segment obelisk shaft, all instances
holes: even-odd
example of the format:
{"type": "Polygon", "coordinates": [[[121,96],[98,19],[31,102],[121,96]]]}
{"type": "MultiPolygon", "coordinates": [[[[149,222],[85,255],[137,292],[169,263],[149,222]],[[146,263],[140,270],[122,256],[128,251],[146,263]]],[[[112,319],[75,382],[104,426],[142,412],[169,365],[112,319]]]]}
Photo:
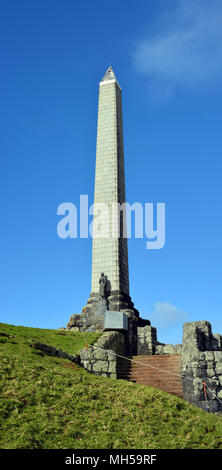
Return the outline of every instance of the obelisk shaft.
{"type": "Polygon", "coordinates": [[[92,271],[92,292],[97,293],[99,290],[99,279],[102,271],[106,275],[111,285],[111,291],[121,291],[128,295],[129,291],[128,263],[127,242],[126,238],[122,239],[112,237],[112,203],[125,203],[125,184],[124,163],[123,140],[121,90],[115,78],[114,74],[110,74],[110,78],[100,82],[99,95],[96,164],[94,204],[103,203],[108,204],[109,212],[109,238],[93,238],[92,271]]]}
{"type": "MultiPolygon", "coordinates": [[[[123,204],[125,201],[125,182],[124,157],[121,89],[110,66],[99,85],[99,95],[97,137],[96,165],[95,180],[94,205],[102,204],[106,204],[108,208],[108,214],[104,212],[103,219],[104,226],[109,223],[109,236],[99,237],[95,237],[95,228],[93,234],[92,267],[92,277],[91,294],[88,302],[86,311],[95,310],[96,301],[100,299],[99,288],[99,281],[102,272],[107,278],[108,294],[108,308],[111,310],[118,310],[126,308],[134,308],[129,295],[128,253],[127,246],[127,238],[124,238],[120,228],[120,237],[112,236],[112,217],[111,215],[113,204],[123,204]]],[[[96,227],[96,216],[94,211],[94,217],[93,226],[96,227]]]]}

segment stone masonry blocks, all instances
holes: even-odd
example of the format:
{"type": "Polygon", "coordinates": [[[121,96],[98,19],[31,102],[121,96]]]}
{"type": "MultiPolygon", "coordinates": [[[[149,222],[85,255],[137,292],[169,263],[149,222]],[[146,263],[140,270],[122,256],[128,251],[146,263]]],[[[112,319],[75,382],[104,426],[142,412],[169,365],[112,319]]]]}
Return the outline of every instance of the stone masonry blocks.
{"type": "Polygon", "coordinates": [[[105,377],[117,378],[117,358],[116,353],[121,355],[125,353],[125,343],[123,334],[115,331],[111,331],[103,334],[99,339],[95,345],[87,350],[83,349],[80,352],[80,364],[87,370],[92,373],[96,375],[101,375],[105,377]]]}
{"type": "Polygon", "coordinates": [[[220,402],[220,397],[222,394],[222,359],[221,336],[212,334],[210,322],[205,321],[185,323],[183,329],[182,364],[183,385],[184,393],[184,399],[201,408],[207,411],[215,412],[222,410],[222,405],[220,402]],[[204,392],[203,381],[206,384],[207,400],[204,392]]]}
{"type": "Polygon", "coordinates": [[[129,296],[128,254],[127,247],[127,239],[116,238],[112,237],[111,228],[108,224],[108,218],[112,213],[112,204],[125,202],[125,187],[124,164],[122,114],[121,91],[117,81],[111,81],[105,84],[101,82],[99,89],[98,122],[97,127],[97,144],[94,199],[94,203],[108,204],[108,216],[103,218],[104,232],[109,234],[108,238],[95,238],[95,227],[93,242],[92,267],[92,282],[91,291],[95,293],[99,293],[99,280],[101,272],[104,272],[111,284],[111,291],[115,291],[120,290],[129,296]]]}

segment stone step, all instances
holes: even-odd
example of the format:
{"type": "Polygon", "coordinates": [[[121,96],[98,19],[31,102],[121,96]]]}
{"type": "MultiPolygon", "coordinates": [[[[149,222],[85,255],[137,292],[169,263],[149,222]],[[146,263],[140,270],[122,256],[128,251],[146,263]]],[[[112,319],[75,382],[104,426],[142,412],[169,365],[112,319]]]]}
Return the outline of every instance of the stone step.
{"type": "Polygon", "coordinates": [[[133,364],[128,366],[126,365],[119,365],[119,368],[122,370],[136,370],[142,368],[145,370],[158,370],[160,369],[166,371],[175,369],[176,371],[180,365],[181,364],[168,364],[164,363],[150,364],[137,365],[133,364]],[[163,366],[164,368],[164,369],[162,368],[163,366]]]}
{"type": "Polygon", "coordinates": [[[119,365],[123,367],[123,366],[130,367],[128,366],[135,367],[140,366],[146,364],[155,366],[162,365],[166,364],[172,366],[177,366],[181,364],[181,360],[178,359],[174,360],[162,360],[164,359],[153,361],[154,360],[150,360],[138,361],[133,359],[130,361],[126,362],[119,362],[119,359],[118,361],[119,365]]]}
{"type": "Polygon", "coordinates": [[[168,358],[171,360],[180,359],[182,355],[178,354],[160,354],[158,355],[145,355],[129,356],[126,358],[119,358],[120,361],[124,361],[128,360],[133,359],[140,361],[148,360],[155,361],[160,359],[167,360],[168,358]]]}
{"type": "Polygon", "coordinates": [[[169,367],[166,369],[165,367],[164,369],[160,367],[155,368],[151,367],[147,367],[141,366],[142,367],[137,367],[125,368],[119,367],[118,370],[124,372],[133,373],[137,373],[137,371],[141,371],[149,373],[158,373],[160,370],[163,374],[172,373],[177,373],[177,372],[179,368],[177,367],[169,367]]]}
{"type": "MultiPolygon", "coordinates": [[[[157,387],[156,386],[161,388],[162,387],[175,387],[181,389],[181,384],[176,383],[178,382],[173,382],[165,383],[162,381],[147,380],[147,379],[143,377],[139,378],[134,378],[136,377],[128,379],[129,380],[131,380],[148,385],[155,387],[157,387]]],[[[120,378],[117,379],[120,379],[125,380],[125,378],[118,377],[120,378]]]]}
{"type": "Polygon", "coordinates": [[[164,379],[161,375],[157,376],[147,376],[146,374],[130,375],[127,376],[125,375],[118,374],[118,378],[121,379],[127,379],[125,378],[136,380],[144,380],[148,382],[148,381],[152,380],[152,383],[156,382],[160,383],[169,384],[176,384],[180,383],[181,379],[179,376],[174,379],[173,378],[169,379],[164,379]]]}
{"type": "Polygon", "coordinates": [[[152,384],[146,382],[148,381],[144,380],[141,379],[141,381],[136,381],[136,383],[139,383],[143,385],[147,385],[152,387],[162,389],[160,390],[168,391],[172,390],[176,391],[182,395],[182,390],[180,386],[181,385],[175,384],[168,384],[158,383],[152,382],[152,384]]]}
{"type": "MultiPolygon", "coordinates": [[[[157,372],[151,372],[144,370],[145,371],[139,370],[136,372],[122,371],[118,370],[118,375],[121,376],[139,377],[143,376],[155,378],[155,377],[159,377],[159,373],[157,372]]],[[[176,372],[172,372],[174,371],[166,373],[161,372],[161,374],[160,374],[163,378],[164,381],[171,380],[178,380],[178,375],[180,378],[180,374],[174,376],[173,374],[176,374],[176,372]]]]}
{"type": "Polygon", "coordinates": [[[178,369],[178,366],[179,368],[181,364],[179,363],[172,363],[166,364],[165,362],[163,363],[146,363],[139,365],[141,364],[128,364],[130,365],[122,364],[124,365],[119,364],[119,366],[121,369],[130,370],[128,369],[134,370],[138,369],[142,367],[145,369],[150,370],[157,370],[161,368],[161,369],[165,370],[178,369]]]}

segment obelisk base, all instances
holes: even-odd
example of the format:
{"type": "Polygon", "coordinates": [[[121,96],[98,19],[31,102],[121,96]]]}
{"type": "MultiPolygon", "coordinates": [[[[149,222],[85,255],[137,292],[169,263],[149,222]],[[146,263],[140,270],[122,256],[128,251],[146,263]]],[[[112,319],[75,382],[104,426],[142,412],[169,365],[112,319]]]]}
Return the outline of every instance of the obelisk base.
{"type": "Polygon", "coordinates": [[[109,310],[114,311],[130,310],[135,317],[139,318],[139,314],[138,310],[134,308],[134,304],[131,300],[130,296],[120,291],[116,290],[111,292],[107,299],[101,299],[100,293],[91,293],[86,305],[82,310],[82,314],[88,327],[96,323],[98,329],[98,324],[103,325],[105,311],[109,310]]]}
{"type": "Polygon", "coordinates": [[[119,290],[114,290],[116,291],[111,291],[110,295],[108,298],[109,310],[116,311],[124,310],[126,309],[133,310],[135,316],[139,317],[139,313],[137,309],[134,308],[134,304],[132,301],[130,296],[119,290]]]}

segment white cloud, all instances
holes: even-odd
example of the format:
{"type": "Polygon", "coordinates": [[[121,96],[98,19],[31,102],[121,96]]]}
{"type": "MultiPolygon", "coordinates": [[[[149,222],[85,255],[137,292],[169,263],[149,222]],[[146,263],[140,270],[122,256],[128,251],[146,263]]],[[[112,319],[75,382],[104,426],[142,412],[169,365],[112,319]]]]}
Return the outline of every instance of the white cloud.
{"type": "Polygon", "coordinates": [[[187,321],[188,315],[184,312],[180,310],[170,302],[156,302],[154,306],[154,310],[150,316],[152,321],[152,324],[157,327],[165,327],[167,328],[175,325],[187,321]]]}
{"type": "Polygon", "coordinates": [[[222,0],[173,0],[173,7],[159,17],[155,26],[155,32],[139,41],[135,49],[133,56],[133,62],[138,71],[148,76],[150,89],[159,91],[161,90],[168,94],[179,88],[198,88],[212,83],[218,81],[222,78],[222,0]]]}

